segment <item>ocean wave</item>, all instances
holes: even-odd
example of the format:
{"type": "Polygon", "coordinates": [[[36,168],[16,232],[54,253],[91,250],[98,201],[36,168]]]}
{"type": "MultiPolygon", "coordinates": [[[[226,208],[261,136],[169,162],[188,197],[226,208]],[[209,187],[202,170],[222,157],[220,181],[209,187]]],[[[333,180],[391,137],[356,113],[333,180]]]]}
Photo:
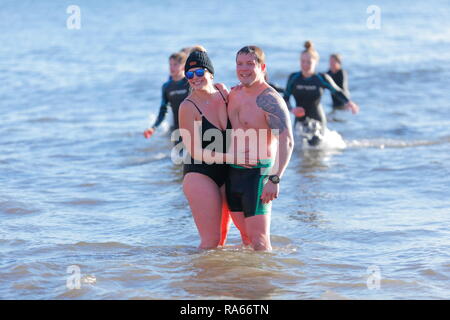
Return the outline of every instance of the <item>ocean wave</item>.
{"type": "Polygon", "coordinates": [[[73,248],[79,248],[98,249],[130,249],[135,248],[134,246],[119,242],[86,242],[82,241],[76,243],[71,246],[73,248]]]}
{"type": "Polygon", "coordinates": [[[40,210],[34,209],[36,208],[31,207],[25,203],[23,203],[15,201],[2,201],[4,202],[0,202],[0,213],[2,213],[10,215],[27,215],[35,213],[39,211],[40,210]]]}
{"type": "Polygon", "coordinates": [[[416,140],[408,141],[404,140],[386,139],[373,139],[351,140],[346,142],[348,148],[377,148],[381,149],[388,148],[406,148],[422,146],[429,146],[447,143],[449,139],[429,140],[416,140]]]}

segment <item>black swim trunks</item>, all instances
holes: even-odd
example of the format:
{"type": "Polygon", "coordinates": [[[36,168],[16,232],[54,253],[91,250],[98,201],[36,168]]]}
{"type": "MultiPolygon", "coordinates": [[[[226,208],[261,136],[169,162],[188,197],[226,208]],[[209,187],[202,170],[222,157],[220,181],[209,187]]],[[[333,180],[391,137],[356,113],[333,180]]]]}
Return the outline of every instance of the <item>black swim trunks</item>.
{"type": "Polygon", "coordinates": [[[251,217],[257,215],[262,215],[270,213],[272,202],[264,203],[261,200],[261,195],[264,187],[267,182],[272,165],[273,165],[271,159],[266,160],[261,160],[254,168],[247,168],[235,165],[229,165],[228,173],[225,185],[227,201],[231,212],[243,212],[245,217],[251,217]]]}

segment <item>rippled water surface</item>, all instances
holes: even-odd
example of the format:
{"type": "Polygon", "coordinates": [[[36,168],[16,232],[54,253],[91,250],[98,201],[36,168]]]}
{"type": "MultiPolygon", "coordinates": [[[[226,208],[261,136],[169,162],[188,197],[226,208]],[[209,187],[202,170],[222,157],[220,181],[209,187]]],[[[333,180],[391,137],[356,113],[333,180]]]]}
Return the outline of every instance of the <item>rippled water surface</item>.
{"type": "MultiPolygon", "coordinates": [[[[376,3],[381,10],[381,29],[367,29],[367,7],[374,3],[332,1],[328,3],[288,1],[281,3],[254,1],[205,2],[194,11],[191,2],[172,1],[156,2],[135,0],[126,2],[76,1],[81,10],[81,30],[66,29],[66,4],[49,1],[1,1],[0,24],[0,112],[0,299],[450,299],[450,95],[450,7],[447,1],[376,3]],[[198,235],[181,188],[181,169],[171,162],[167,120],[151,140],[144,140],[141,133],[155,118],[159,108],[161,84],[168,79],[167,56],[183,47],[199,43],[207,48],[216,68],[216,80],[230,86],[235,85],[234,54],[242,45],[257,44],[265,50],[271,80],[283,87],[290,73],[299,70],[299,53],[304,40],[313,39],[322,58],[318,68],[325,72],[329,53],[341,52],[349,75],[352,98],[362,107],[357,116],[342,112],[328,126],[341,134],[348,148],[341,150],[303,150],[297,145],[281,186],[281,196],[273,203],[272,226],[273,253],[259,253],[239,248],[240,239],[235,227],[231,232],[227,248],[198,252],[198,235]],[[80,269],[81,288],[72,290],[67,287],[72,265],[80,269]]],[[[328,112],[331,99],[326,92],[323,103],[328,112]]]]}

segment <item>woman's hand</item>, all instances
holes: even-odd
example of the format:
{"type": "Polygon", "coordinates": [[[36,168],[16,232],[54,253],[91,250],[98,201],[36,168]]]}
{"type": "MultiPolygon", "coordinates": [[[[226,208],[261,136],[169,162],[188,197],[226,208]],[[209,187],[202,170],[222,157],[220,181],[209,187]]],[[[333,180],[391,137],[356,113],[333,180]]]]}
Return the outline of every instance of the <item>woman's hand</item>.
{"type": "Polygon", "coordinates": [[[233,90],[237,91],[241,90],[244,86],[240,83],[235,86],[231,87],[232,92],[233,90]]]}

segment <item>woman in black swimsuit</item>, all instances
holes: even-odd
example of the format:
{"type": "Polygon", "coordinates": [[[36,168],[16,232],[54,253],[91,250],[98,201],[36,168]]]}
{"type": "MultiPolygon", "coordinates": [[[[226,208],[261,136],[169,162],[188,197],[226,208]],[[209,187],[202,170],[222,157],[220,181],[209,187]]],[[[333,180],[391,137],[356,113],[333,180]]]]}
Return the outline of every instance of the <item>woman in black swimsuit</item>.
{"type": "Polygon", "coordinates": [[[224,184],[227,173],[227,165],[225,164],[227,159],[226,130],[232,128],[227,115],[227,101],[228,93],[226,87],[222,84],[213,84],[214,68],[204,48],[198,46],[189,56],[185,65],[185,74],[191,87],[191,94],[180,104],[179,117],[180,133],[189,156],[185,161],[183,169],[184,173],[183,190],[191,208],[195,222],[201,238],[200,249],[216,248],[221,242],[221,229],[222,211],[224,204],[224,184]]]}

